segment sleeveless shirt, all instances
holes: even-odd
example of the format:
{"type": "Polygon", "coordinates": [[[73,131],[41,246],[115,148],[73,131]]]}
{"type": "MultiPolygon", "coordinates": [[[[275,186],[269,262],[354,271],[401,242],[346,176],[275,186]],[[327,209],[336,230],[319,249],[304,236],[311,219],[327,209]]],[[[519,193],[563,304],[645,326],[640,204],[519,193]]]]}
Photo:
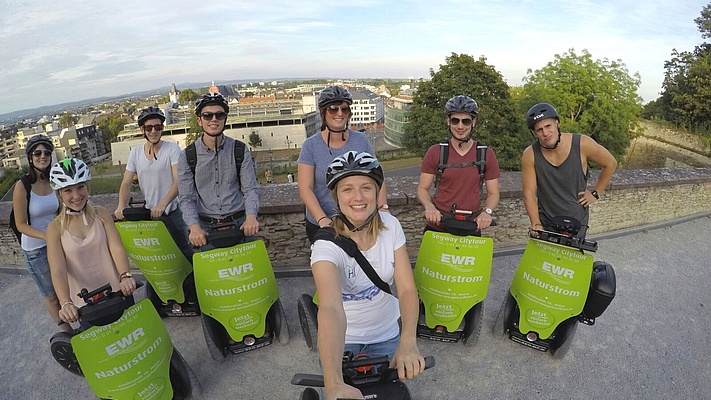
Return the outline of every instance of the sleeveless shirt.
{"type": "Polygon", "coordinates": [[[119,276],[109,249],[105,230],[100,218],[96,216],[93,224],[86,238],[82,239],[74,235],[66,229],[61,233],[60,240],[65,254],[67,275],[71,299],[78,308],[86,304],[77,294],[85,287],[89,292],[110,282],[113,291],[119,291],[119,276]]]}
{"type": "Polygon", "coordinates": [[[587,185],[588,174],[583,171],[580,154],[580,134],[573,134],[570,151],[567,158],[558,166],[554,166],[543,156],[539,142],[535,141],[532,146],[534,154],[534,161],[537,185],[537,193],[539,213],[542,225],[547,226],[551,218],[558,216],[566,216],[578,219],[583,225],[587,225],[589,216],[588,208],[578,204],[578,193],[586,189],[587,185]]]}

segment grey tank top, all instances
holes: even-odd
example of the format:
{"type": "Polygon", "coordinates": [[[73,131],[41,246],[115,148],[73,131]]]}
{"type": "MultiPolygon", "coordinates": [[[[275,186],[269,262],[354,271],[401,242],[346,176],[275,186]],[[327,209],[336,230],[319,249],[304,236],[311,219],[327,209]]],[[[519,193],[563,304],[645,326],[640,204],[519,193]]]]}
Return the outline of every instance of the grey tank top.
{"type": "Polygon", "coordinates": [[[540,220],[542,224],[547,227],[550,219],[556,216],[565,216],[577,218],[583,225],[587,225],[589,216],[588,208],[582,207],[577,203],[578,193],[584,190],[587,186],[588,173],[583,171],[580,154],[580,134],[573,134],[570,152],[564,162],[557,166],[552,165],[543,155],[538,140],[532,144],[537,184],[537,194],[540,220]]]}

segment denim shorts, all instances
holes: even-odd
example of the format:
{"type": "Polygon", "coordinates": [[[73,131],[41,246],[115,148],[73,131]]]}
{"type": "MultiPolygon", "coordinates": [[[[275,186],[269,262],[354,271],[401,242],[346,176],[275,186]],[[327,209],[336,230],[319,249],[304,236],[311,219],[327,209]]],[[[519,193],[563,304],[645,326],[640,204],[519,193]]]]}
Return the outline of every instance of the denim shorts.
{"type": "Polygon", "coordinates": [[[45,245],[44,247],[28,251],[23,251],[23,256],[29,271],[40,291],[44,297],[55,295],[47,256],[47,248],[45,245]]]}
{"type": "Polygon", "coordinates": [[[352,344],[346,343],[344,351],[351,351],[354,355],[365,354],[371,357],[387,356],[392,361],[395,352],[399,344],[400,337],[399,334],[397,336],[379,343],[367,344],[352,344]]]}

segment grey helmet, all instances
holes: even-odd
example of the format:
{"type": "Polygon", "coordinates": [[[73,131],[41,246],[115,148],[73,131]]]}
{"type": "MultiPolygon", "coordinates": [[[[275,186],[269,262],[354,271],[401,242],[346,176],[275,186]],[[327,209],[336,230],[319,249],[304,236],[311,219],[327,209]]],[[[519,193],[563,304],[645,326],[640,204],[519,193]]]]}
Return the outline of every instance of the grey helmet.
{"type": "Polygon", "coordinates": [[[476,117],[479,111],[477,103],[470,97],[462,95],[458,95],[453,97],[447,101],[445,107],[448,116],[455,113],[466,113],[476,117]]]}
{"type": "Polygon", "coordinates": [[[164,113],[159,107],[149,106],[141,111],[137,119],[138,125],[142,127],[146,120],[153,118],[159,118],[161,121],[161,123],[164,123],[166,118],[164,113]]]}
{"type": "Polygon", "coordinates": [[[218,105],[222,107],[226,113],[229,113],[229,105],[227,101],[220,93],[211,92],[204,95],[196,101],[195,113],[198,117],[200,115],[203,108],[209,105],[218,105]]]}
{"type": "Polygon", "coordinates": [[[527,125],[530,130],[533,130],[534,125],[540,120],[550,118],[554,118],[559,121],[559,115],[557,111],[551,104],[547,103],[538,103],[529,109],[526,115],[527,125]]]}
{"type": "Polygon", "coordinates": [[[330,190],[334,190],[338,182],[342,179],[349,176],[360,175],[371,177],[376,183],[379,188],[381,187],[384,179],[384,173],[377,159],[367,152],[350,151],[334,159],[328,167],[326,173],[326,177],[327,185],[330,190]]]}
{"type": "Polygon", "coordinates": [[[51,140],[48,136],[41,134],[33,136],[29,139],[25,148],[28,159],[31,159],[30,155],[39,144],[43,144],[48,147],[49,151],[54,151],[54,147],[51,140]]]}
{"type": "Polygon", "coordinates": [[[318,103],[318,108],[323,108],[327,106],[332,103],[345,102],[350,105],[353,103],[352,95],[349,91],[344,88],[340,86],[332,86],[326,88],[322,90],[319,96],[318,103]]]}
{"type": "Polygon", "coordinates": [[[73,158],[68,158],[55,163],[50,170],[50,185],[55,191],[66,187],[91,180],[89,168],[85,162],[79,159],[73,158]]]}

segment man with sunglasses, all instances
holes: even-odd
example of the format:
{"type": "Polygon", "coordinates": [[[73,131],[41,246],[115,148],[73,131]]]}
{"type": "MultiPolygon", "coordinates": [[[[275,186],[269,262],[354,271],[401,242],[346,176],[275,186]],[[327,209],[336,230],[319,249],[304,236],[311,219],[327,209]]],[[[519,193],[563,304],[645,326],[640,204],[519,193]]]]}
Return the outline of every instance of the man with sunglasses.
{"type": "Polygon", "coordinates": [[[424,215],[427,222],[426,230],[443,231],[441,211],[452,212],[454,208],[461,210],[472,211],[479,230],[489,227],[492,221],[492,214],[498,204],[499,198],[499,186],[500,168],[492,148],[486,147],[483,160],[478,159],[477,145],[482,145],[471,137],[478,115],[478,104],[468,96],[459,95],[452,98],[444,105],[447,113],[446,120],[451,137],[445,142],[431,146],[423,159],[417,193],[418,200],[424,207],[424,215]],[[487,195],[482,208],[480,191],[482,176],[478,173],[481,166],[487,195]],[[436,188],[434,196],[430,196],[430,188],[434,183],[436,188]],[[446,160],[439,159],[446,153],[446,160]]]}
{"type": "Polygon", "coordinates": [[[151,106],[142,110],[137,118],[137,122],[146,140],[142,145],[131,148],[122,182],[120,187],[117,207],[113,214],[119,219],[124,219],[123,211],[128,205],[130,195],[134,177],[138,176],[139,186],[146,202],[145,207],[151,210],[151,217],[162,221],[185,257],[192,263],[193,248],[188,239],[187,231],[179,205],[177,197],[178,193],[178,181],[177,177],[178,161],[181,150],[176,143],[161,140],[165,119],[163,111],[156,107],[151,106]]]}
{"type": "Polygon", "coordinates": [[[550,224],[552,218],[562,216],[575,218],[584,225],[588,225],[590,204],[597,201],[611,179],[617,167],[617,162],[610,152],[589,136],[569,133],[561,133],[559,113],[550,103],[539,103],[530,108],[526,114],[527,126],[536,140],[524,150],[522,158],[522,172],[524,205],[530,220],[532,229],[551,229],[550,224]],[[602,167],[597,181],[592,191],[587,189],[587,182],[589,175],[588,160],[602,167]]]}
{"type": "Polygon", "coordinates": [[[257,217],[259,209],[259,187],[252,158],[248,148],[236,140],[224,134],[229,108],[227,100],[220,94],[210,92],[197,100],[195,110],[198,125],[204,130],[202,136],[188,147],[194,146],[194,165],[188,158],[187,148],[181,153],[178,166],[179,188],[179,197],[184,219],[189,229],[189,240],[192,245],[202,247],[207,245],[207,229],[216,224],[233,223],[242,230],[245,237],[244,241],[252,241],[259,228],[257,217]],[[239,165],[235,151],[243,148],[239,165]]]}
{"type": "MultiPolygon", "coordinates": [[[[306,207],[306,231],[309,241],[313,244],[315,235],[319,228],[331,225],[332,217],[338,213],[338,208],[326,184],[326,170],[334,159],[350,151],[363,152],[374,155],[375,151],[366,135],[360,132],[349,129],[349,121],[352,114],[350,106],[354,102],[351,93],[341,86],[333,86],[322,89],[318,99],[318,103],[321,119],[321,132],[306,139],[302,147],[297,163],[297,179],[299,195],[306,207]]],[[[385,185],[384,181],[378,196],[380,209],[388,210],[385,185]]]]}

